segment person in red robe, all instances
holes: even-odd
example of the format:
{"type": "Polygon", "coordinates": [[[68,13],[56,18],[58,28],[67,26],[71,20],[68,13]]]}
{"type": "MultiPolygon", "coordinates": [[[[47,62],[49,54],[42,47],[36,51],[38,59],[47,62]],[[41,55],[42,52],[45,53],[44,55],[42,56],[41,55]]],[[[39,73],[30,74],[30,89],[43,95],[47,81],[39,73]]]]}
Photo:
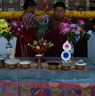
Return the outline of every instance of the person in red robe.
{"type": "Polygon", "coordinates": [[[63,23],[70,22],[69,20],[65,18],[64,14],[65,10],[65,4],[62,2],[57,2],[54,6],[54,15],[50,17],[50,19],[47,33],[46,38],[46,40],[51,41],[54,43],[54,46],[47,51],[45,55],[48,57],[60,57],[62,52],[63,51],[62,46],[66,40],[66,36],[64,36],[61,34],[60,33],[59,27],[60,23],[61,23],[65,22],[63,23]]]}
{"type": "Polygon", "coordinates": [[[36,30],[35,23],[35,16],[34,11],[35,13],[36,3],[32,0],[26,0],[24,3],[23,9],[25,10],[25,11],[21,19],[21,20],[18,21],[17,26],[19,26],[14,28],[15,34],[17,38],[16,51],[16,57],[29,57],[34,56],[34,51],[33,53],[32,47],[31,49],[28,45],[28,43],[32,44],[34,39],[36,38],[35,34],[36,30]]]}

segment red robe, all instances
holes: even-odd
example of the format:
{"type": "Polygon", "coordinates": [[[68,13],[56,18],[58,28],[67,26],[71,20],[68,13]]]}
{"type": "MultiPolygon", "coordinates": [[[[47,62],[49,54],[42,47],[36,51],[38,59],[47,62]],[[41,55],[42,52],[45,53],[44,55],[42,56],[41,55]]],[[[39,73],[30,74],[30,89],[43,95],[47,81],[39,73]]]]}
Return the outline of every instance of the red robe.
{"type": "Polygon", "coordinates": [[[32,47],[31,49],[28,45],[28,43],[32,44],[34,39],[35,39],[35,29],[31,29],[30,31],[30,29],[28,30],[24,29],[23,32],[22,36],[18,37],[17,38],[16,51],[16,57],[29,57],[34,56],[34,50],[33,52],[32,47]]]}
{"type": "Polygon", "coordinates": [[[46,38],[48,41],[52,41],[54,44],[54,46],[47,51],[45,55],[51,57],[60,57],[63,50],[62,47],[63,44],[66,40],[66,36],[63,36],[61,33],[60,35],[59,24],[64,22],[66,22],[64,23],[68,22],[68,20],[64,18],[60,20],[53,16],[53,17],[50,18],[50,20],[47,34],[46,38]]]}
{"type": "Polygon", "coordinates": [[[34,50],[33,52],[32,47],[31,49],[28,45],[28,43],[32,44],[33,43],[33,39],[34,41],[36,37],[35,34],[36,31],[34,19],[34,15],[31,13],[26,12],[23,16],[22,18],[23,22],[23,26],[24,26],[17,36],[16,52],[16,57],[30,57],[35,55],[34,50]]]}

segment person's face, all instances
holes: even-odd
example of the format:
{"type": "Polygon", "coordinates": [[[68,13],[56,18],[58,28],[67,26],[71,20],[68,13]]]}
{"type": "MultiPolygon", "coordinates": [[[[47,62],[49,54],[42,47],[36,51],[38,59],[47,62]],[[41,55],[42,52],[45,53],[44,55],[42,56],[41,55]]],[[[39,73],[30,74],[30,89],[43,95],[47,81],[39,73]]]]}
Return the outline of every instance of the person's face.
{"type": "Polygon", "coordinates": [[[61,19],[65,16],[64,15],[65,10],[61,7],[57,6],[59,7],[57,7],[54,9],[54,13],[55,17],[59,18],[57,19],[61,19]]]}
{"type": "Polygon", "coordinates": [[[34,7],[28,7],[28,12],[34,13],[36,8],[36,6],[32,6],[34,7]]]}

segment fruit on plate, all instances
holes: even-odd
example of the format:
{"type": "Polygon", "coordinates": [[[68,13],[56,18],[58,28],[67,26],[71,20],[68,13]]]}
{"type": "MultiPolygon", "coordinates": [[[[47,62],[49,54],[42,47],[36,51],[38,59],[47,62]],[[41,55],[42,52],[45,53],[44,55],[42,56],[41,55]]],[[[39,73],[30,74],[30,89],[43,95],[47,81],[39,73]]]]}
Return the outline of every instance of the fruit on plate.
{"type": "Polygon", "coordinates": [[[36,53],[44,53],[45,52],[54,45],[52,42],[48,42],[47,40],[37,40],[39,41],[35,40],[34,39],[33,44],[30,44],[29,42],[28,46],[32,48],[36,53]]]}
{"type": "Polygon", "coordinates": [[[41,47],[37,45],[36,48],[37,49],[39,50],[40,48],[41,47]]]}
{"type": "Polygon", "coordinates": [[[33,43],[35,45],[37,45],[38,41],[37,43],[37,40],[34,40],[33,43]]]}

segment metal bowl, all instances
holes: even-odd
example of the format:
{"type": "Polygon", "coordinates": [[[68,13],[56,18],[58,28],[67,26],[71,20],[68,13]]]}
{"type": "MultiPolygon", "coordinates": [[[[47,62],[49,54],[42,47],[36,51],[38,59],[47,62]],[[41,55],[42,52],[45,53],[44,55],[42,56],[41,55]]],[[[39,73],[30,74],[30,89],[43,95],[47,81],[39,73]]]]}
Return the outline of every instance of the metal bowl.
{"type": "Polygon", "coordinates": [[[57,70],[59,65],[59,63],[57,62],[48,62],[49,69],[53,70],[57,70]]]}

